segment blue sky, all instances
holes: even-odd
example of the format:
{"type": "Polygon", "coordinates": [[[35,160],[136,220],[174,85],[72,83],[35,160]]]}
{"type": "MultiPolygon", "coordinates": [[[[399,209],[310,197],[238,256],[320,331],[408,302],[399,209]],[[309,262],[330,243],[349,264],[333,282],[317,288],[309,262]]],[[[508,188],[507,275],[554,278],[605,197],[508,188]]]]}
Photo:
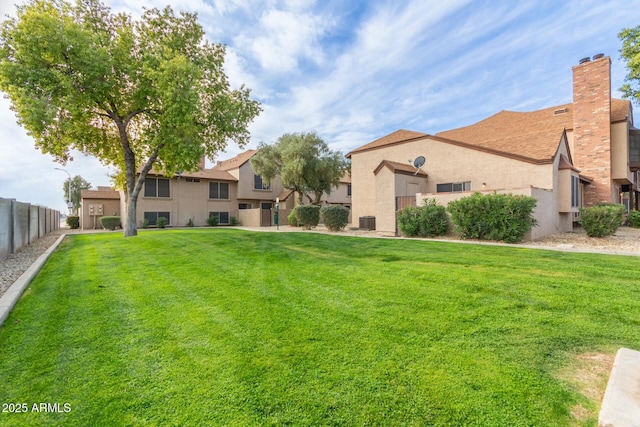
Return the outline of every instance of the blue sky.
{"type": "MultiPolygon", "coordinates": [[[[640,25],[637,0],[494,1],[440,0],[397,1],[289,0],[145,0],[147,7],[171,5],[175,10],[196,11],[210,41],[227,44],[226,69],[233,87],[246,84],[265,109],[250,127],[252,138],[249,149],[261,142],[273,143],[282,133],[315,131],[334,149],[344,153],[399,129],[433,133],[468,125],[503,110],[528,111],[572,102],[572,68],[581,58],[601,53],[612,57],[612,94],[617,98],[627,70],[620,59],[618,33],[622,28],[640,25]]],[[[65,167],[54,163],[51,157],[34,148],[33,140],[18,125],[6,99],[0,99],[0,196],[66,210],[61,187],[68,175],[53,168],[63,167],[73,175],[80,175],[95,185],[109,185],[108,170],[95,159],[77,152],[65,167]]],[[[106,0],[114,11],[140,16],[142,9],[128,0],[106,0]]],[[[232,144],[217,159],[226,159],[244,150],[232,144]]],[[[13,13],[13,1],[0,4],[1,15],[13,13]]]]}

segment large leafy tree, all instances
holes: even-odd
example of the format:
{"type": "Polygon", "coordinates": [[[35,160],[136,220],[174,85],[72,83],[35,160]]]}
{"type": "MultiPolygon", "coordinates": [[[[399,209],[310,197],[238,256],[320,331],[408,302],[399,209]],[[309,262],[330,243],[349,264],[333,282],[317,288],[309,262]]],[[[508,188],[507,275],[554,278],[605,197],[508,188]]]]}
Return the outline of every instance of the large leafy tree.
{"type": "Polygon", "coordinates": [[[621,90],[626,98],[634,100],[640,106],[640,25],[633,28],[627,28],[622,30],[618,35],[623,44],[621,50],[621,58],[627,62],[628,73],[625,80],[627,82],[622,86],[621,90]]]}
{"type": "Polygon", "coordinates": [[[292,133],[282,135],[274,145],[260,144],[258,153],[250,160],[253,170],[265,180],[269,181],[279,174],[283,187],[297,192],[299,201],[302,205],[305,195],[312,204],[319,204],[324,193],[330,194],[332,190],[338,186],[341,178],[349,169],[349,163],[340,152],[330,150],[327,144],[315,133],[292,133]]]}
{"type": "Polygon", "coordinates": [[[81,191],[91,189],[91,184],[86,180],[79,175],[75,175],[71,180],[67,179],[63,184],[64,198],[66,203],[72,202],[74,212],[77,212],[80,206],[81,202],[81,191]],[[71,200],[68,199],[70,194],[71,200]]]}
{"type": "Polygon", "coordinates": [[[248,125],[260,112],[259,103],[250,99],[248,88],[231,89],[223,69],[224,46],[207,42],[196,14],[181,13],[177,17],[171,8],[146,10],[138,21],[124,13],[115,14],[97,0],[79,0],[72,4],[64,0],[31,0],[17,8],[17,17],[3,21],[0,30],[0,89],[7,93],[20,123],[35,140],[36,146],[62,163],[69,159],[71,149],[77,149],[117,168],[124,179],[126,194],[125,236],[137,235],[136,202],[146,176],[152,167],[170,176],[180,170],[195,170],[203,154],[211,159],[231,140],[242,146],[249,140],[248,125]]]}

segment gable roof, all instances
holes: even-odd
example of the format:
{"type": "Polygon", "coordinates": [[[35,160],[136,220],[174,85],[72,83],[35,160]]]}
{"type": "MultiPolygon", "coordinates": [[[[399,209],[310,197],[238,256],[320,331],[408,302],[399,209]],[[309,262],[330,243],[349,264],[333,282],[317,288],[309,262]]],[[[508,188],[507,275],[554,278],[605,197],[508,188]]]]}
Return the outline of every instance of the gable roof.
{"type": "Polygon", "coordinates": [[[386,167],[394,174],[417,175],[423,177],[427,177],[428,175],[420,169],[416,173],[416,169],[413,165],[396,162],[387,160],[383,160],[376,168],[374,171],[374,175],[377,175],[379,171],[386,167]]]}
{"type": "Polygon", "coordinates": [[[226,171],[238,168],[242,166],[254,156],[258,151],[253,149],[251,149],[239,154],[233,158],[218,162],[212,169],[226,171]]]}
{"type": "MultiPolygon", "coordinates": [[[[434,136],[422,133],[404,130],[400,130],[351,151],[347,156],[361,152],[399,144],[426,137],[435,140],[534,163],[549,163],[553,161],[565,130],[573,130],[573,103],[528,112],[517,112],[505,110],[472,125],[438,133],[434,136]]],[[[629,117],[631,105],[629,101],[611,98],[611,123],[625,121],[629,117]]]]}
{"type": "Polygon", "coordinates": [[[81,190],[81,199],[120,199],[120,193],[116,190],[81,190]]]}
{"type": "MultiPolygon", "coordinates": [[[[191,178],[205,179],[214,180],[229,181],[233,181],[237,182],[239,180],[226,171],[221,170],[209,169],[205,169],[192,172],[187,172],[187,171],[175,174],[174,177],[191,178]]],[[[148,172],[147,176],[166,176],[162,173],[152,169],[148,172]]]]}
{"type": "Polygon", "coordinates": [[[356,149],[347,154],[346,157],[350,158],[353,153],[371,150],[391,145],[394,145],[429,136],[428,134],[407,130],[401,129],[356,149]]]}

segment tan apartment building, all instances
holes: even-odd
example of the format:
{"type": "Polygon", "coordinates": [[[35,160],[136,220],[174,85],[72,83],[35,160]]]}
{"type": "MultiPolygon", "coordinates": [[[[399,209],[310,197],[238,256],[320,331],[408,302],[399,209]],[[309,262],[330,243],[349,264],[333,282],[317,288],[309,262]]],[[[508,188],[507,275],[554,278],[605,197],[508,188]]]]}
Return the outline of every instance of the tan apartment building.
{"type": "MultiPolygon", "coordinates": [[[[159,217],[167,218],[167,226],[185,226],[190,223],[196,226],[206,226],[209,216],[217,216],[220,225],[230,225],[234,217],[242,226],[273,226],[276,201],[280,202],[279,225],[287,224],[287,215],[296,204],[296,197],[289,191],[284,190],[278,176],[270,182],[263,182],[260,176],[254,173],[249,160],[256,154],[258,150],[248,150],[230,159],[218,162],[213,168],[206,168],[204,159],[200,162],[199,169],[193,172],[182,172],[170,178],[154,170],[149,171],[137,202],[136,214],[140,226],[144,220],[150,226],[156,226],[159,217]]],[[[350,181],[347,175],[336,190],[331,195],[323,197],[323,203],[337,203],[350,206],[350,181]]],[[[113,191],[108,196],[113,196],[119,212],[125,212],[126,193],[113,191]]],[[[98,203],[93,197],[104,196],[105,193],[89,190],[86,201],[83,195],[83,206],[98,203]]],[[[83,223],[83,228],[91,228],[97,218],[99,229],[99,216],[87,218],[83,223]]],[[[102,199],[102,205],[107,206],[102,199]]],[[[111,212],[111,206],[107,211],[111,212]]]]}
{"type": "Polygon", "coordinates": [[[406,204],[421,204],[424,198],[436,198],[442,205],[475,192],[501,192],[533,196],[539,201],[534,214],[539,224],[526,238],[533,239],[549,234],[570,231],[578,217],[579,208],[605,202],[621,203],[632,199],[638,201],[638,169],[640,165],[640,135],[634,126],[630,101],[611,99],[610,58],[597,54],[593,59],[586,58],[573,68],[573,86],[574,98],[572,103],[531,112],[502,111],[476,124],[432,135],[406,130],[400,130],[351,151],[347,156],[351,159],[353,195],[353,218],[374,217],[377,231],[396,232],[396,211],[406,204]],[[418,156],[427,160],[419,169],[412,165],[418,156]]]}

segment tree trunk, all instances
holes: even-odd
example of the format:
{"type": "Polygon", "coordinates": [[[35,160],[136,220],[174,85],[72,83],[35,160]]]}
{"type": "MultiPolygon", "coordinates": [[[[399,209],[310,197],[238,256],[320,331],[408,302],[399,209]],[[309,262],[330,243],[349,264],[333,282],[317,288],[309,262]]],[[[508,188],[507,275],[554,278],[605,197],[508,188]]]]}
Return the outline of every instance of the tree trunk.
{"type": "Polygon", "coordinates": [[[137,234],[136,214],[137,198],[137,193],[133,198],[130,194],[126,202],[126,216],[124,233],[124,237],[136,236],[137,234]]]}

